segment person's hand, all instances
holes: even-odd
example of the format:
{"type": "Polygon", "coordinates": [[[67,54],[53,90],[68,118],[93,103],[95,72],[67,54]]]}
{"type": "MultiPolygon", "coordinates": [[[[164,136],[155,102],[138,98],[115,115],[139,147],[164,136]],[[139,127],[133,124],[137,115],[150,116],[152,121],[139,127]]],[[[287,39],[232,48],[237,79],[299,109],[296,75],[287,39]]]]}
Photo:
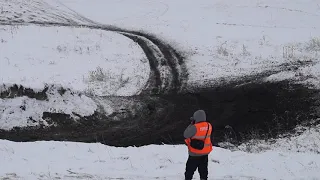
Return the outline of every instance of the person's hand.
{"type": "Polygon", "coordinates": [[[194,125],[195,123],[195,119],[192,117],[190,117],[191,123],[189,124],[194,125]]]}

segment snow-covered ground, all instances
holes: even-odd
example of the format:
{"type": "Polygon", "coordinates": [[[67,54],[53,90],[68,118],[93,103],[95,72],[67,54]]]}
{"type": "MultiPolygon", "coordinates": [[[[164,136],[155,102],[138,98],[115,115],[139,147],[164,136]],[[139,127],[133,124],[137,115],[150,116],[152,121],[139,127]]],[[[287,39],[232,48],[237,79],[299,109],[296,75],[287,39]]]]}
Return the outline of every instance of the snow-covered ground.
{"type": "MultiPolygon", "coordinates": [[[[200,85],[205,81],[214,82],[222,77],[247,75],[273,68],[281,63],[312,60],[318,63],[320,55],[320,3],[316,0],[253,0],[237,1],[205,0],[198,2],[191,0],[180,0],[176,1],[166,0],[153,1],[145,0],[132,1],[128,0],[112,0],[108,1],[100,0],[87,1],[83,0],[62,0],[64,4],[86,17],[105,24],[110,24],[130,29],[141,30],[155,34],[188,54],[187,67],[190,73],[188,85],[200,85]],[[114,9],[120,10],[114,13],[114,9]]],[[[299,79],[302,75],[308,76],[307,80],[319,87],[319,65],[311,67],[301,68],[297,70],[284,72],[271,77],[280,81],[284,77],[291,79],[299,79]],[[309,68],[317,70],[310,71],[309,68]]]]}
{"type": "MultiPolygon", "coordinates": [[[[44,26],[29,24],[22,24],[34,21],[48,23],[55,23],[86,24],[89,20],[82,18],[67,8],[63,7],[56,1],[45,1],[30,0],[26,1],[0,1],[0,22],[4,23],[15,22],[23,23],[19,25],[0,25],[0,92],[7,91],[14,84],[21,85],[25,88],[30,88],[36,92],[41,91],[46,87],[50,87],[46,94],[48,96],[47,101],[39,100],[25,96],[21,97],[0,99],[0,128],[7,130],[17,127],[35,126],[40,124],[49,125],[42,117],[44,112],[61,113],[68,114],[75,118],[74,113],[83,116],[91,116],[97,109],[96,101],[86,96],[131,96],[139,93],[146,84],[150,73],[150,67],[147,59],[141,48],[133,41],[118,33],[81,27],[44,26]],[[57,91],[61,88],[66,89],[66,93],[61,94],[57,91]]],[[[113,113],[109,102],[103,104],[105,113],[113,113]]]]}
{"type": "MultiPolygon", "coordinates": [[[[1,1],[2,11],[0,20],[4,21],[33,22],[31,21],[50,22],[90,24],[95,22],[133,30],[141,30],[155,35],[170,43],[180,50],[186,53],[188,58],[186,62],[189,73],[188,85],[200,85],[204,82],[214,82],[222,78],[253,74],[265,70],[272,69],[278,64],[300,61],[314,61],[316,65],[287,71],[274,75],[266,80],[281,80],[285,78],[299,80],[303,76],[308,77],[302,79],[319,86],[319,68],[320,44],[319,3],[314,0],[307,1],[295,0],[272,1],[268,0],[261,1],[251,0],[238,2],[230,1],[206,0],[196,4],[193,0],[179,1],[164,0],[151,2],[147,0],[130,1],[126,0],[95,0],[91,1],[81,0],[52,0],[46,1],[26,0],[22,2],[14,1],[10,2],[6,1],[1,1]]],[[[38,38],[51,44],[53,59],[77,59],[98,59],[86,67],[80,63],[77,72],[86,73],[99,63],[107,68],[106,73],[114,74],[118,77],[123,72],[125,77],[136,73],[137,77],[131,77],[131,82],[118,93],[114,93],[117,88],[119,78],[113,78],[104,88],[116,95],[130,95],[139,90],[139,83],[143,85],[148,74],[147,65],[138,61],[146,62],[141,49],[134,47],[134,43],[120,35],[95,30],[91,33],[81,37],[88,29],[81,30],[64,28],[39,28],[39,36],[35,39],[35,43],[28,43],[27,39],[32,40],[30,32],[36,32],[29,27],[11,28],[2,32],[1,36],[7,37],[14,36],[13,41],[1,40],[2,44],[0,47],[8,48],[16,43],[27,42],[29,48],[42,52],[44,47],[39,47],[38,38]],[[95,49],[96,43],[100,44],[101,50],[97,54],[89,55],[85,53],[89,47],[91,52],[95,49]],[[58,36],[54,36],[56,41],[50,39],[51,33],[57,29],[62,29],[58,36]],[[66,45],[66,51],[70,50],[71,55],[62,55],[66,45]],[[111,51],[104,50],[102,46],[107,46],[111,51]],[[111,60],[101,64],[103,59],[111,60]],[[74,31],[79,35],[69,35],[74,31]],[[92,42],[83,42],[89,38],[92,42]],[[137,66],[141,67],[141,71],[137,71],[137,66]],[[18,38],[26,35],[26,39],[18,38]],[[117,67],[125,64],[125,68],[117,67]],[[98,36],[105,33],[105,37],[98,36]]],[[[62,79],[64,68],[60,69],[48,82],[70,84],[76,89],[83,89],[83,83],[78,76],[74,80],[73,76],[62,79]],[[61,76],[57,77],[61,72],[61,76]]],[[[20,78],[15,75],[15,79],[6,77],[4,82],[9,81],[20,83],[27,77],[22,72],[20,78]]],[[[8,53],[18,52],[22,54],[28,50],[20,48],[8,53]]],[[[42,53],[34,54],[36,59],[42,57],[42,53]]],[[[99,88],[92,88],[100,94],[99,88]]],[[[37,70],[41,68],[42,64],[38,62],[39,66],[37,70]]],[[[48,63],[53,62],[50,57],[48,63]]],[[[20,71],[19,67],[14,71],[20,71]]],[[[1,67],[6,68],[2,63],[1,67]]]]}
{"type": "MultiPolygon", "coordinates": [[[[107,146],[97,143],[90,144],[71,142],[35,142],[19,143],[2,140],[0,140],[0,179],[6,179],[10,180],[21,179],[27,180],[40,179],[119,179],[146,180],[154,179],[173,180],[183,179],[183,175],[187,156],[187,148],[183,145],[152,145],[141,147],[137,147],[119,148],[107,146]]],[[[248,153],[241,151],[232,151],[215,147],[209,157],[209,180],[217,179],[236,180],[277,180],[281,179],[285,180],[298,179],[312,180],[320,179],[320,157],[319,153],[311,152],[304,152],[303,147],[299,148],[302,152],[298,153],[293,150],[281,150],[281,143],[276,150],[273,149],[258,153],[248,153]]],[[[196,171],[194,178],[200,178],[196,171]]]]}
{"type": "MultiPolygon", "coordinates": [[[[19,179],[27,180],[40,179],[44,180],[51,179],[123,179],[142,180],[153,179],[174,180],[183,179],[185,165],[187,158],[187,147],[184,145],[151,145],[139,147],[130,147],[124,148],[107,146],[99,143],[62,142],[50,141],[24,142],[13,142],[5,140],[0,140],[0,179],[14,180],[19,179]]],[[[301,127],[297,129],[298,131],[304,129],[302,133],[293,137],[287,138],[274,139],[272,143],[268,142],[256,142],[239,146],[236,150],[231,150],[215,147],[209,157],[209,180],[217,179],[226,180],[277,180],[281,179],[286,180],[316,180],[320,179],[320,152],[319,148],[320,140],[320,125],[311,127],[301,127]]],[[[195,172],[194,178],[199,178],[199,175],[195,172]]]]}
{"type": "MultiPolygon", "coordinates": [[[[320,3],[316,0],[253,0],[237,1],[203,0],[198,2],[191,0],[161,0],[157,1],[141,0],[50,0],[46,1],[34,0],[13,1],[0,0],[0,22],[46,22],[80,24],[99,23],[118,26],[127,29],[140,30],[154,34],[186,54],[187,58],[186,64],[190,75],[188,81],[189,86],[197,85],[224,77],[252,74],[273,68],[283,63],[305,62],[310,60],[314,63],[292,70],[288,70],[272,75],[264,80],[269,81],[290,79],[301,80],[319,87],[320,27],[320,3]]],[[[0,128],[8,130],[16,126],[32,126],[45,123],[42,119],[42,112],[60,112],[68,114],[91,115],[97,108],[96,102],[82,93],[84,91],[96,95],[121,95],[128,96],[138,93],[146,83],[150,71],[148,62],[141,48],[130,40],[118,34],[106,31],[75,27],[38,26],[38,25],[0,26],[0,91],[6,91],[8,86],[15,83],[39,91],[48,83],[51,88],[47,91],[48,101],[42,101],[24,96],[8,99],[0,99],[0,128]],[[57,92],[60,86],[71,89],[62,95],[57,92]]],[[[117,148],[94,143],[90,144],[70,142],[37,142],[19,143],[0,140],[0,179],[140,179],[164,179],[171,180],[182,179],[187,155],[186,146],[151,145],[142,147],[117,148]]],[[[240,146],[236,152],[216,147],[210,156],[209,171],[209,179],[320,179],[319,126],[304,131],[301,135],[277,140],[273,142],[257,142],[240,146]],[[258,153],[248,153],[243,151],[252,151],[258,153]]]]}
{"type": "Polygon", "coordinates": [[[56,27],[44,27],[31,25],[29,26],[1,26],[0,31],[0,60],[0,83],[9,84],[15,83],[29,88],[38,89],[43,89],[46,84],[51,84],[60,85],[65,88],[70,88],[76,91],[91,91],[97,95],[122,95],[129,96],[139,93],[141,87],[145,85],[149,75],[149,65],[141,48],[132,41],[119,34],[107,31],[84,28],[56,27]],[[121,84],[119,80],[121,78],[124,80],[128,79],[128,82],[121,84]]]}
{"type": "MultiPolygon", "coordinates": [[[[41,91],[46,87],[50,86],[50,90],[45,93],[48,97],[48,101],[38,100],[27,96],[5,99],[0,99],[0,129],[10,130],[15,127],[35,126],[40,124],[49,125],[42,117],[44,112],[61,113],[68,114],[75,118],[74,113],[83,116],[91,116],[97,109],[97,103],[82,93],[101,96],[128,96],[138,94],[145,85],[149,77],[150,70],[148,62],[142,50],[137,44],[121,35],[113,32],[84,28],[62,27],[45,27],[33,25],[27,26],[0,26],[0,92],[7,91],[12,84],[17,84],[37,91],[41,91]],[[57,91],[61,87],[68,90],[62,95],[57,91]]],[[[106,103],[107,108],[106,113],[111,113],[112,111],[106,103]]]]}

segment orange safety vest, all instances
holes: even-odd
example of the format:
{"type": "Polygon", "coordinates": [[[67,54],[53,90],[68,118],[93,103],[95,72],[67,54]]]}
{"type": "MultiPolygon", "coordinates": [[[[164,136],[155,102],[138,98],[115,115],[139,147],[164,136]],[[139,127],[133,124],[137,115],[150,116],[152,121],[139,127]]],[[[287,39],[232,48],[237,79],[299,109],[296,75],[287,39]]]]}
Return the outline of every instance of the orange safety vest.
{"type": "Polygon", "coordinates": [[[206,122],[200,122],[193,125],[196,127],[196,133],[193,137],[186,139],[185,140],[186,143],[190,152],[199,155],[205,155],[209,154],[212,150],[212,144],[210,136],[211,138],[212,127],[210,123],[206,122]],[[198,139],[203,140],[205,141],[204,146],[205,147],[201,150],[195,149],[190,146],[191,139],[198,139]],[[209,129],[207,133],[208,125],[209,123],[209,129]],[[208,135],[205,137],[206,133],[208,135]]]}

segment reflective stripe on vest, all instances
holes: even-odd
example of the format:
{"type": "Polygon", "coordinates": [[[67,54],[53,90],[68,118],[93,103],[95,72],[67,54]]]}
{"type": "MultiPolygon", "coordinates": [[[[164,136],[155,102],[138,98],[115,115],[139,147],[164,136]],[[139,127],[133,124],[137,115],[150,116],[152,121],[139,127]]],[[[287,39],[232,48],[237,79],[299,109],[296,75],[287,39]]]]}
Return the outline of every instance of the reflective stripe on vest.
{"type": "Polygon", "coordinates": [[[212,131],[212,127],[210,123],[206,122],[200,122],[193,125],[195,126],[197,131],[196,132],[195,136],[191,137],[193,138],[185,139],[185,141],[188,147],[190,153],[198,155],[209,154],[212,150],[211,135],[212,131]],[[191,139],[197,139],[204,140],[205,144],[204,143],[204,148],[201,150],[195,149],[190,146],[191,139]],[[209,129],[208,129],[208,125],[209,125],[209,129]],[[207,137],[206,134],[206,132],[207,133],[207,137]]]}
{"type": "Polygon", "coordinates": [[[208,135],[206,136],[193,136],[192,139],[199,139],[210,138],[210,136],[208,135]]]}

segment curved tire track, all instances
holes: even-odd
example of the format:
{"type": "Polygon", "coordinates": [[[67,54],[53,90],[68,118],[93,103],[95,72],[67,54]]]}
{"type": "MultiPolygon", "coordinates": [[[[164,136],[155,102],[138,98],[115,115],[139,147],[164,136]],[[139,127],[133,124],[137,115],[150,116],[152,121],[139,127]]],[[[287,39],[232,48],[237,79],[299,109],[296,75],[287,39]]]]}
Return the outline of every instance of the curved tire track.
{"type": "Polygon", "coordinates": [[[141,47],[145,54],[149,62],[150,68],[150,72],[149,79],[141,94],[172,94],[178,93],[182,90],[186,83],[188,77],[187,70],[185,65],[183,56],[179,54],[176,50],[169,45],[163,42],[157,38],[151,35],[145,33],[121,29],[117,27],[100,24],[92,24],[92,21],[88,22],[91,24],[73,24],[59,23],[53,22],[53,23],[33,21],[27,22],[12,21],[10,22],[0,22],[0,25],[29,25],[52,26],[57,26],[95,29],[109,31],[117,33],[122,35],[130,39],[135,42],[141,47]]]}
{"type": "Polygon", "coordinates": [[[89,24],[92,24],[107,28],[104,30],[115,31],[129,38],[138,43],[145,53],[149,61],[151,70],[150,77],[148,82],[148,86],[154,87],[150,90],[154,93],[158,93],[160,94],[167,93],[176,93],[182,90],[186,84],[188,76],[187,69],[184,63],[184,59],[174,48],[155,37],[149,34],[135,31],[126,30],[113,26],[106,26],[90,19],[77,12],[71,8],[67,6],[59,0],[56,0],[60,5],[66,8],[70,11],[81,20],[89,24]]]}

